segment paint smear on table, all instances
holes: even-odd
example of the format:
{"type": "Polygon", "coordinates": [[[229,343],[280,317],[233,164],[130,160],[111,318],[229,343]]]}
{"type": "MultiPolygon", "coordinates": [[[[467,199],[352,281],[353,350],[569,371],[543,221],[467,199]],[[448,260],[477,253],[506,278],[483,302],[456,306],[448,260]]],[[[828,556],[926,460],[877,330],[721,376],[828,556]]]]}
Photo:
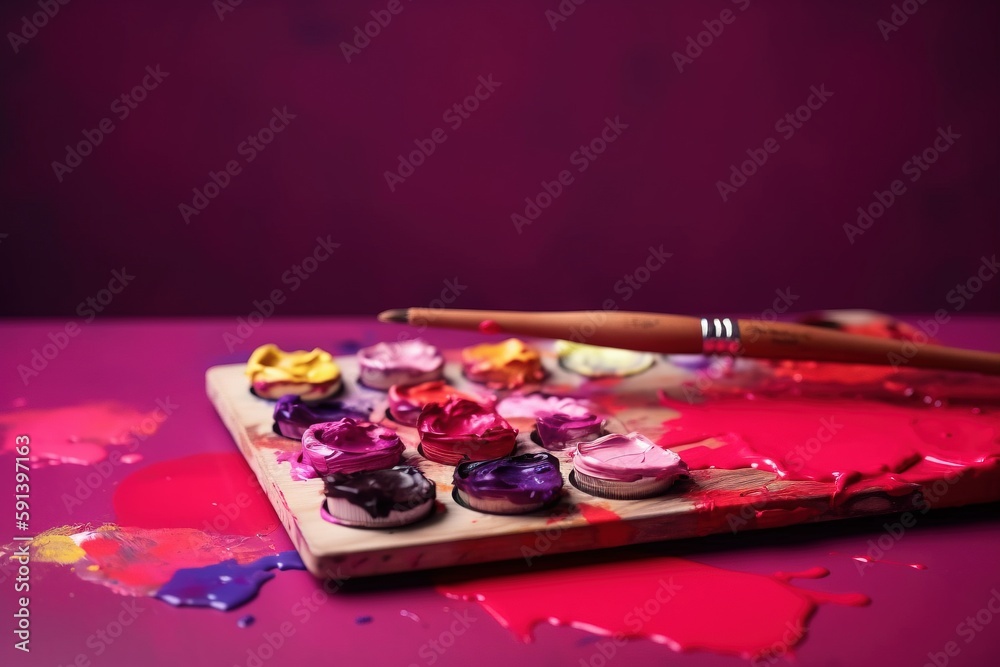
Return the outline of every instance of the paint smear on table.
{"type": "Polygon", "coordinates": [[[251,536],[268,534],[279,528],[279,520],[248,464],[238,452],[200,454],[169,460],[144,467],[127,476],[117,487],[112,501],[119,524],[143,528],[190,528],[210,532],[251,536]]]}
{"type": "Polygon", "coordinates": [[[245,564],[273,554],[273,546],[261,540],[239,535],[224,535],[186,528],[148,529],[107,524],[96,528],[69,526],[52,529],[36,537],[30,544],[34,561],[73,567],[79,578],[101,584],[121,594],[136,596],[151,595],[170,580],[179,569],[212,566],[231,559],[236,563],[245,564]]]}
{"type": "Polygon", "coordinates": [[[0,432],[3,438],[3,451],[14,451],[15,435],[23,433],[31,435],[31,457],[33,466],[65,464],[91,465],[107,459],[111,446],[126,446],[133,448],[155,432],[164,417],[157,411],[144,412],[118,402],[107,401],[85,403],[57,408],[17,410],[0,413],[0,432]]]}
{"type": "Polygon", "coordinates": [[[679,453],[692,470],[711,468],[731,469],[752,468],[773,472],[780,478],[835,483],[837,492],[852,484],[902,490],[918,483],[974,470],[982,472],[981,484],[996,484],[1000,461],[1000,413],[971,408],[905,405],[837,397],[816,398],[800,397],[714,397],[700,404],[688,404],[662,396],[662,404],[678,411],[680,416],[663,424],[664,432],[657,442],[679,453]]]}
{"type": "MultiPolygon", "coordinates": [[[[870,598],[857,593],[824,593],[791,585],[792,578],[818,578],[829,573],[820,567],[800,573],[780,573],[770,576],[731,571],[676,558],[657,558],[538,572],[439,585],[438,590],[449,597],[476,601],[497,621],[523,641],[531,641],[534,627],[542,622],[573,627],[596,635],[650,639],[679,651],[703,650],[751,659],[785,654],[805,637],[808,625],[818,607],[825,604],[866,606],[870,598]]],[[[864,616],[859,614],[856,623],[864,623],[864,616]]]]}
{"type": "Polygon", "coordinates": [[[250,563],[242,564],[234,559],[203,567],[180,569],[155,593],[155,597],[175,606],[188,606],[209,607],[224,611],[237,608],[254,598],[263,584],[276,576],[273,570],[306,569],[297,551],[292,550],[263,557],[250,563]]]}

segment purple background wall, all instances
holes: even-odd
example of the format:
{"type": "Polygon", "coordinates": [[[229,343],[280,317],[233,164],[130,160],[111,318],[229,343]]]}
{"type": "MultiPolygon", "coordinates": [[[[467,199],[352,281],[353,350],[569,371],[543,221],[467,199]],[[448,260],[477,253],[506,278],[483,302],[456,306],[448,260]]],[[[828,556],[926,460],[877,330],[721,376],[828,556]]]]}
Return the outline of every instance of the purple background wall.
{"type": "MultiPolygon", "coordinates": [[[[34,33],[21,22],[39,11],[36,1],[16,0],[0,11],[4,135],[0,153],[2,314],[72,315],[123,267],[136,278],[103,309],[106,314],[247,314],[276,288],[286,297],[277,314],[372,313],[387,307],[430,304],[455,278],[461,286],[455,307],[598,308],[609,298],[622,308],[685,312],[762,311],[787,287],[797,297],[792,308],[871,307],[894,312],[957,308],[948,291],[971,278],[1000,247],[997,150],[1000,91],[999,7],[994,1],[902,3],[915,12],[886,39],[877,22],[891,20],[893,2],[876,2],[586,2],[552,28],[546,14],[560,2],[410,2],[348,63],[341,46],[388,1],[243,2],[221,16],[212,1],[68,3],[34,33]],[[532,224],[517,232],[511,217],[565,168],[575,179],[532,224]],[[242,171],[187,225],[178,208],[232,159],[242,171]],[[391,192],[384,174],[438,127],[448,139],[391,192]],[[771,137],[780,148],[724,202],[716,184],[771,137]],[[898,178],[906,190],[853,244],[843,228],[898,178]],[[570,156],[618,117],[628,128],[581,174],[570,156]],[[296,116],[251,163],[238,146],[268,123],[276,106],[296,116]],[[107,117],[114,129],[70,172],[56,175],[53,165],[107,117]],[[940,126],[961,136],[913,183],[903,163],[933,144],[940,126]],[[501,83],[456,130],[442,116],[447,109],[475,92],[481,75],[501,83]],[[680,72],[673,57],[725,10],[732,21],[680,72]],[[833,93],[790,138],[774,124],[808,100],[811,85],[833,93]],[[341,245],[298,287],[284,272],[313,252],[319,235],[341,245]],[[673,254],[629,299],[618,281],[644,264],[650,245],[673,254]],[[124,119],[117,98],[143,81],[147,65],[169,73],[124,119]]],[[[992,280],[964,304],[964,312],[1000,310],[1000,280],[992,280]]]]}

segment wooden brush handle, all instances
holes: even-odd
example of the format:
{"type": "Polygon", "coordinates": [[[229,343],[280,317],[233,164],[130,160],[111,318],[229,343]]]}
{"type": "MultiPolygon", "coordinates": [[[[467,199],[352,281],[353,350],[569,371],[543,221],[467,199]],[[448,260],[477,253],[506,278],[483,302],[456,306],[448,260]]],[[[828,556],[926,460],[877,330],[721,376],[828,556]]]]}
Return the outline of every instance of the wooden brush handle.
{"type": "Polygon", "coordinates": [[[807,360],[865,364],[888,365],[1000,374],[1000,354],[852,334],[815,326],[787,323],[768,323],[752,320],[705,319],[685,316],[615,311],[532,312],[430,309],[412,308],[408,310],[409,323],[416,325],[497,332],[518,335],[569,340],[594,345],[670,354],[694,354],[723,351],[754,358],[807,360]],[[721,341],[705,335],[705,322],[723,332],[721,341]],[[725,339],[727,327],[736,335],[725,339]],[[495,323],[495,329],[483,323],[495,323]]]}
{"type": "Polygon", "coordinates": [[[820,327],[788,323],[767,323],[751,320],[738,320],[744,356],[760,358],[809,360],[864,364],[887,365],[1000,374],[1000,354],[962,349],[939,345],[925,344],[846,333],[820,327]]]}
{"type": "Polygon", "coordinates": [[[687,353],[696,354],[702,352],[702,337],[700,320],[694,317],[617,311],[585,311],[537,312],[461,310],[410,308],[408,312],[409,322],[414,325],[484,331],[483,322],[495,323],[501,333],[568,340],[594,345],[663,353],[687,353]]]}

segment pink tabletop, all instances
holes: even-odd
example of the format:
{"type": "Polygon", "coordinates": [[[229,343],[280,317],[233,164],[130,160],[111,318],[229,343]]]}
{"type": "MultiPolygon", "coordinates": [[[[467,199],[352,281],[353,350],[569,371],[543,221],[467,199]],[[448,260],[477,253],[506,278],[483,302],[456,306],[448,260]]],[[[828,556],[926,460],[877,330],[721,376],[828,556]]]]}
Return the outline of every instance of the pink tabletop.
{"type": "MultiPolygon", "coordinates": [[[[614,644],[576,628],[540,625],[531,644],[520,641],[476,603],[447,598],[434,588],[434,574],[416,573],[380,580],[350,581],[330,596],[306,571],[282,571],[264,585],[256,599],[234,611],[174,607],[152,597],[130,597],[83,578],[70,567],[36,561],[30,568],[31,653],[13,649],[16,570],[7,562],[0,574],[2,665],[258,666],[263,664],[410,665],[746,665],[746,659],[707,652],[676,653],[667,646],[643,639],[614,644]],[[237,622],[248,614],[256,620],[246,628],[237,622]]],[[[1000,645],[1000,517],[994,504],[930,513],[892,542],[883,562],[862,567],[850,557],[865,554],[886,535],[888,518],[859,520],[732,535],[548,559],[557,568],[647,556],[677,556],[726,569],[765,575],[824,567],[831,576],[796,584],[817,591],[863,593],[873,601],[866,607],[823,605],[811,619],[807,638],[794,649],[797,665],[995,665],[1000,645]]],[[[111,499],[124,478],[155,463],[199,453],[236,453],[236,447],[205,396],[203,371],[213,365],[243,362],[255,346],[271,341],[286,349],[321,347],[343,355],[376,341],[394,339],[399,330],[367,320],[269,320],[234,345],[235,320],[100,320],[85,326],[25,385],[17,371],[66,324],[56,320],[8,322],[3,325],[5,382],[0,385],[0,408],[3,412],[2,502],[13,505],[14,457],[8,446],[15,435],[17,411],[50,409],[93,401],[117,401],[143,411],[155,409],[158,401],[175,406],[155,433],[137,447],[141,460],[115,466],[79,505],[64,502],[90,468],[73,463],[35,468],[31,474],[31,533],[63,525],[119,523],[111,499]]],[[[938,335],[948,344],[1000,351],[1000,318],[954,319],[938,335]]],[[[444,348],[482,341],[480,336],[428,331],[423,337],[444,348]]],[[[276,552],[292,548],[280,527],[264,537],[276,552]]],[[[485,577],[499,567],[487,565],[462,571],[463,577],[485,577]]],[[[12,520],[0,529],[0,543],[6,544],[15,532],[12,520]]]]}

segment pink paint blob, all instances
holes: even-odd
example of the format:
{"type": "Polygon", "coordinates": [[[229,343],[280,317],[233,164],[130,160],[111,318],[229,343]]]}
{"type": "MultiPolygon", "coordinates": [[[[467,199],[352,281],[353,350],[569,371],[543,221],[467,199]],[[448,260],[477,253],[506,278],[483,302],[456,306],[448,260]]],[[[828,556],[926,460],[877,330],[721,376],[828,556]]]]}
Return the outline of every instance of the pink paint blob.
{"type": "Polygon", "coordinates": [[[317,478],[319,476],[314,467],[309,463],[304,460],[302,449],[295,451],[281,451],[275,452],[277,462],[288,462],[290,466],[289,474],[294,481],[303,481],[317,478]]]}
{"type": "Polygon", "coordinates": [[[110,446],[135,446],[156,431],[163,418],[162,413],[141,411],[116,401],[82,403],[78,405],[44,409],[14,410],[0,413],[0,431],[3,435],[3,451],[14,451],[14,435],[27,434],[31,436],[31,459],[35,465],[52,465],[63,464],[90,465],[106,460],[110,446]]]}
{"type": "Polygon", "coordinates": [[[806,636],[807,625],[818,607],[826,603],[861,607],[870,603],[869,597],[856,593],[832,594],[799,588],[789,583],[792,578],[825,576],[828,571],[817,567],[801,573],[781,573],[769,576],[725,570],[677,558],[656,558],[537,572],[440,585],[437,590],[452,598],[476,601],[505,628],[523,641],[531,641],[533,628],[542,622],[572,627],[598,635],[649,639],[680,651],[703,650],[751,659],[786,653],[806,636]]]}
{"type": "Polygon", "coordinates": [[[639,433],[634,432],[627,434],[610,434],[592,441],[579,443],[573,455],[574,470],[592,477],[619,482],[636,482],[645,478],[671,481],[688,472],[688,468],[676,453],[658,446],[639,433]]]}
{"type": "Polygon", "coordinates": [[[277,516],[247,463],[238,452],[198,454],[153,464],[131,473],[117,487],[112,501],[118,524],[142,528],[194,528],[209,532],[254,536],[270,533],[280,525],[277,516]]]}
{"type": "Polygon", "coordinates": [[[350,473],[390,468],[398,462],[404,450],[404,445],[396,432],[392,429],[365,421],[345,418],[337,421],[316,424],[308,428],[302,436],[302,462],[310,464],[318,475],[325,475],[337,472],[350,473]]]}

